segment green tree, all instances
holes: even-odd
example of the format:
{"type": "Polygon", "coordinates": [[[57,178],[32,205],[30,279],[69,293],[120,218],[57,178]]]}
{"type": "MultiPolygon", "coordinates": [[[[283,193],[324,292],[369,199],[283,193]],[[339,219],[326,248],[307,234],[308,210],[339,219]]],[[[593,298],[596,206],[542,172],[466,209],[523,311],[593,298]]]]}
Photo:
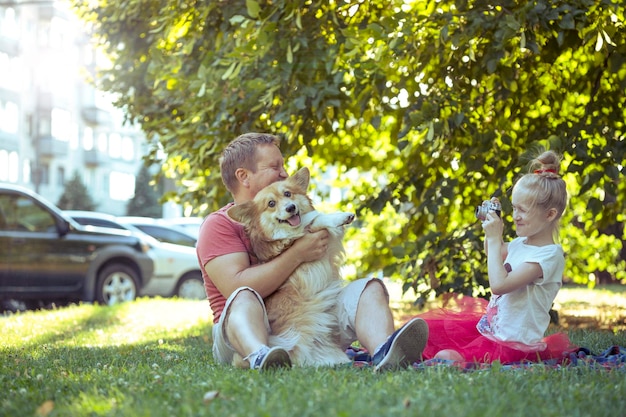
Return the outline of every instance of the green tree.
{"type": "Polygon", "coordinates": [[[153,183],[152,176],[149,171],[148,167],[145,164],[141,166],[135,181],[135,193],[132,199],[129,200],[127,207],[127,215],[132,216],[138,216],[158,218],[162,217],[162,207],[159,201],[159,187],[153,183]]]}
{"type": "Polygon", "coordinates": [[[571,199],[564,221],[563,244],[568,254],[568,278],[591,283],[598,270],[624,280],[625,260],[618,257],[624,236],[602,233],[608,226],[624,223],[626,187],[624,179],[626,100],[626,49],[624,9],[620,2],[608,0],[514,1],[497,2],[457,0],[339,2],[324,0],[243,1],[103,0],[77,3],[80,16],[89,21],[113,65],[103,72],[101,88],[119,95],[118,105],[143,126],[153,143],[152,160],[163,150],[168,156],[162,172],[184,186],[183,201],[202,214],[229,200],[219,177],[218,154],[233,137],[247,131],[269,131],[285,137],[283,150],[293,166],[307,164],[315,175],[331,169],[338,173],[331,186],[345,188],[343,208],[357,211],[361,227],[352,229],[348,239],[351,261],[358,275],[381,269],[425,295],[453,291],[487,292],[480,229],[473,220],[473,208],[490,195],[502,196],[505,212],[509,212],[508,191],[537,147],[550,147],[562,153],[571,199]]]}
{"type": "Polygon", "coordinates": [[[58,207],[63,210],[84,210],[91,211],[95,210],[96,205],[91,197],[87,188],[84,184],[78,172],[76,171],[73,177],[70,181],[66,182],[64,191],[57,204],[58,207]]]}

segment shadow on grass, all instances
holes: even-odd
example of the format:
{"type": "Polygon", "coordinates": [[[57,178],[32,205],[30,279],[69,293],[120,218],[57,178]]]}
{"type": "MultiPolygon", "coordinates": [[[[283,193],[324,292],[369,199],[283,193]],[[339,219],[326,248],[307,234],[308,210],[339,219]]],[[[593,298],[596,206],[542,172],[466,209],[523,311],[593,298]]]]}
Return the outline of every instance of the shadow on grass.
{"type": "Polygon", "coordinates": [[[3,388],[3,397],[0,401],[0,415],[37,415],[33,407],[46,402],[62,404],[67,415],[80,415],[82,409],[101,410],[94,415],[107,414],[106,410],[115,410],[115,404],[132,404],[157,395],[164,396],[170,391],[179,392],[182,386],[206,375],[207,369],[213,365],[211,353],[210,320],[203,307],[206,303],[159,299],[148,299],[114,306],[76,305],[50,310],[29,311],[0,318],[0,383],[3,388]]]}

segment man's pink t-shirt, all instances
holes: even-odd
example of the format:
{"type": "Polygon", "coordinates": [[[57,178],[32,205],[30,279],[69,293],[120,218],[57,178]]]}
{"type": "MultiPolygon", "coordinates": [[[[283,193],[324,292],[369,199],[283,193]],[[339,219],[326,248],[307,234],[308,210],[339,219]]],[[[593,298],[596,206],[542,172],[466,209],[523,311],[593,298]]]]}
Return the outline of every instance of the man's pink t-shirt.
{"type": "Polygon", "coordinates": [[[226,301],[226,297],[221,294],[205,271],[204,265],[208,262],[219,256],[233,253],[242,252],[248,253],[251,265],[258,262],[252,251],[249,240],[242,225],[232,220],[227,214],[227,210],[235,204],[230,203],[219,210],[208,215],[200,228],[199,237],[196,250],[199,262],[201,266],[205,288],[213,314],[214,323],[218,322],[224,308],[226,301]]]}

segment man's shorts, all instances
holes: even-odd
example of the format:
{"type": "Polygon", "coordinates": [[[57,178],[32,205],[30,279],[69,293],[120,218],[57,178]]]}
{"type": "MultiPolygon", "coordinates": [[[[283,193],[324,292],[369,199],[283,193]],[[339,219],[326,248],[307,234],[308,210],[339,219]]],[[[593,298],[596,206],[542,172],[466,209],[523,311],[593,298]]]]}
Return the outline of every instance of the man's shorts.
{"type": "MultiPolygon", "coordinates": [[[[359,300],[367,284],[371,281],[379,281],[387,293],[386,288],[381,280],[377,278],[363,278],[348,283],[341,291],[339,298],[341,302],[338,313],[339,329],[340,333],[339,335],[342,348],[347,348],[357,339],[355,327],[356,314],[359,300]]],[[[216,362],[221,363],[232,363],[233,358],[235,351],[227,339],[225,330],[222,325],[224,320],[228,317],[229,310],[233,301],[241,291],[250,291],[256,296],[263,308],[264,318],[264,324],[268,332],[271,333],[269,322],[262,297],[255,291],[248,287],[241,287],[234,291],[227,300],[219,321],[213,325],[212,331],[213,341],[213,355],[216,362]]]]}

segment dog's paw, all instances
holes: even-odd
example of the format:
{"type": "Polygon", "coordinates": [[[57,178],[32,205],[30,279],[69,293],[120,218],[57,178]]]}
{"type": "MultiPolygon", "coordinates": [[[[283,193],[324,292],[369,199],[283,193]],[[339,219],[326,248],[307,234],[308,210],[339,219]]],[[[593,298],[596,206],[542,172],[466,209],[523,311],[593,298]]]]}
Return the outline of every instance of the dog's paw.
{"type": "Polygon", "coordinates": [[[355,214],[353,213],[347,213],[341,212],[336,214],[340,217],[341,221],[341,223],[337,225],[339,226],[347,225],[351,223],[352,223],[355,218],[355,214]]]}
{"type": "Polygon", "coordinates": [[[310,230],[314,231],[319,230],[326,228],[331,228],[340,227],[351,223],[355,218],[355,213],[340,212],[335,213],[327,214],[322,214],[316,217],[310,226],[310,230]]]}

